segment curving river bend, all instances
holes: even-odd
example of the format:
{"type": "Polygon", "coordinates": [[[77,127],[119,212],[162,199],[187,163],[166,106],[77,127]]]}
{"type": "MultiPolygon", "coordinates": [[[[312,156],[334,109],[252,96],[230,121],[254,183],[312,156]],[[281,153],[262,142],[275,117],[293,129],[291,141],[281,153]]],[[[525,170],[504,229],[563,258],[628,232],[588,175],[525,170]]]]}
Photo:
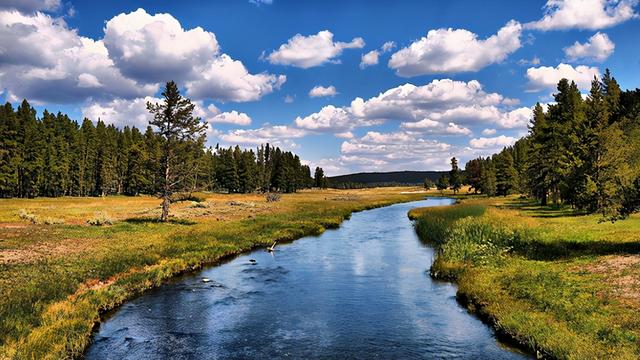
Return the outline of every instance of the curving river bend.
{"type": "Polygon", "coordinates": [[[491,329],[469,314],[455,300],[455,286],[449,283],[433,281],[426,272],[434,251],[420,242],[406,214],[410,208],[451,204],[452,200],[441,198],[401,204],[356,213],[338,229],[327,231],[319,237],[308,237],[278,247],[274,255],[262,250],[257,250],[220,265],[177,279],[122,306],[102,324],[85,355],[86,359],[145,359],[310,358],[333,359],[356,358],[416,358],[505,359],[526,358],[498,343],[491,329]]]}

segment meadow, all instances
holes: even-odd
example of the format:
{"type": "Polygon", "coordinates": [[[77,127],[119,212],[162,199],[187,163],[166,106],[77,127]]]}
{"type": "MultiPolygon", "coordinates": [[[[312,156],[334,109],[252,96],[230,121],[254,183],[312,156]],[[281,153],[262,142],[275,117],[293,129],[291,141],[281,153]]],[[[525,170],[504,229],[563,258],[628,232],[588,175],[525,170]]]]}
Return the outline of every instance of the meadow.
{"type": "Polygon", "coordinates": [[[518,343],[543,358],[573,359],[636,359],[640,357],[640,318],[637,314],[640,309],[640,216],[636,215],[619,222],[603,222],[599,215],[576,215],[571,208],[542,207],[529,200],[513,196],[502,198],[468,198],[451,207],[415,209],[410,212],[410,217],[416,219],[416,228],[421,238],[437,247],[437,255],[431,268],[431,276],[455,281],[459,286],[457,296],[460,302],[494,326],[498,334],[518,343]]]}
{"type": "Polygon", "coordinates": [[[89,342],[92,330],[104,313],[142,292],[186,271],[191,271],[254,248],[292,240],[305,236],[321,234],[326,228],[335,228],[353,212],[400,202],[422,199],[427,194],[415,188],[379,188],[356,190],[307,190],[292,194],[284,194],[279,201],[267,201],[263,194],[223,194],[201,193],[173,204],[171,222],[158,223],[160,200],[147,196],[130,197],[120,196],[71,198],[0,199],[0,352],[0,358],[31,359],[54,359],[79,357],[89,342]]]}

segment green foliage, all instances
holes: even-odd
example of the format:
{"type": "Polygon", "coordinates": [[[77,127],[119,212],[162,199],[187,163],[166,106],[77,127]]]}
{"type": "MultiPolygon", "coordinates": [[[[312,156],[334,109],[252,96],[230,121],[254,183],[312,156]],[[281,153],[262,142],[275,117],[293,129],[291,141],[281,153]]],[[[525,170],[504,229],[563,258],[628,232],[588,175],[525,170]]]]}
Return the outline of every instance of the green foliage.
{"type": "Polygon", "coordinates": [[[445,175],[444,174],[439,177],[437,182],[436,185],[437,189],[441,191],[446,190],[449,186],[449,178],[445,175]]]}
{"type": "MultiPolygon", "coordinates": [[[[15,111],[10,102],[0,107],[0,197],[75,196],[102,196],[118,194],[135,195],[145,194],[154,195],[161,193],[166,183],[166,158],[167,135],[154,133],[152,127],[147,127],[144,132],[134,127],[117,128],[98,119],[95,123],[85,118],[80,125],[62,113],[54,114],[45,111],[39,120],[34,109],[25,99],[15,111]]],[[[172,166],[169,176],[174,184],[172,192],[193,192],[203,190],[221,190],[244,193],[259,191],[272,191],[291,192],[314,186],[309,166],[302,165],[297,155],[274,148],[268,144],[255,149],[226,148],[206,149],[203,140],[197,136],[189,140],[185,139],[174,142],[171,158],[172,166]]],[[[185,110],[190,106],[185,102],[185,110]]]]}
{"type": "Polygon", "coordinates": [[[640,205],[635,184],[640,183],[640,159],[637,155],[640,151],[640,90],[622,92],[614,77],[607,70],[601,80],[594,78],[588,97],[584,101],[575,83],[563,78],[559,81],[553,104],[548,105],[546,112],[539,103],[534,108],[529,135],[491,157],[491,161],[480,158],[469,161],[466,166],[468,182],[474,190],[487,194],[506,195],[517,192],[534,196],[543,206],[550,202],[555,206],[569,205],[581,213],[601,213],[604,219],[620,219],[639,209],[640,205]]]}
{"type": "Polygon", "coordinates": [[[451,169],[449,173],[449,185],[455,194],[458,192],[462,185],[462,179],[461,172],[460,172],[457,160],[454,156],[451,160],[451,169]]]}

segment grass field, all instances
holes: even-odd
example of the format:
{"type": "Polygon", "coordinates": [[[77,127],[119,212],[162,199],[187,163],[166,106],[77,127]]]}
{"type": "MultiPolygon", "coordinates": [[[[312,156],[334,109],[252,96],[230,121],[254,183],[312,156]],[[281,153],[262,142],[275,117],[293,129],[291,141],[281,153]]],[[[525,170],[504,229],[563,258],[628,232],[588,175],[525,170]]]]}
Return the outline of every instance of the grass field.
{"type": "Polygon", "coordinates": [[[255,247],[321,233],[325,228],[336,227],[354,211],[423,198],[426,194],[415,188],[378,188],[380,189],[303,191],[296,194],[284,194],[279,202],[266,202],[264,195],[197,194],[205,198],[201,202],[186,201],[175,204],[171,209],[175,216],[170,223],[157,223],[160,201],[152,197],[5,199],[0,201],[0,358],[35,359],[56,359],[80,356],[88,343],[93,326],[103,313],[144,290],[157,286],[170,277],[255,247]],[[90,226],[87,221],[105,218],[114,224],[107,226],[90,226]]]}
{"type": "Polygon", "coordinates": [[[636,215],[624,221],[601,223],[598,215],[579,216],[566,208],[556,209],[538,206],[530,201],[512,197],[501,199],[468,199],[452,207],[415,209],[409,214],[417,220],[416,224],[420,237],[438,246],[438,254],[431,269],[432,276],[456,280],[459,285],[458,298],[486,320],[494,325],[498,332],[508,336],[536,352],[539,356],[566,359],[640,359],[640,240],[640,216],[636,215]]]}

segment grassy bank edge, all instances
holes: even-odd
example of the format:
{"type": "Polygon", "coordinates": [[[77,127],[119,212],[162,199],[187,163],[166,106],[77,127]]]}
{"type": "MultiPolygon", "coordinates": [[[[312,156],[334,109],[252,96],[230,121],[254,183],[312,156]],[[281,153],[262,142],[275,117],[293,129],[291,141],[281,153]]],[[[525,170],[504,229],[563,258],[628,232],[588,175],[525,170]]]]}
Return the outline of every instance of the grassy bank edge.
{"type": "MultiPolygon", "coordinates": [[[[338,228],[343,221],[349,219],[353,213],[405,202],[418,201],[430,196],[426,194],[416,194],[403,199],[379,200],[372,204],[356,204],[330,220],[326,216],[307,220],[306,226],[299,227],[293,219],[289,228],[273,237],[262,237],[243,246],[235,246],[224,244],[213,251],[201,251],[184,254],[176,258],[163,259],[156,264],[120,273],[105,281],[98,281],[84,285],[66,299],[49,305],[42,315],[41,325],[32,329],[28,336],[15,342],[7,342],[0,351],[0,359],[47,359],[80,358],[91,341],[92,335],[103,319],[104,315],[148,290],[158,287],[174,277],[201,269],[207,266],[215,265],[246,252],[269,245],[274,241],[281,243],[294,241],[303,237],[320,235],[327,229],[338,228]]],[[[189,234],[189,236],[198,236],[198,234],[189,234]]]]}
{"type": "MultiPolygon", "coordinates": [[[[493,330],[498,340],[523,352],[534,356],[539,359],[551,359],[555,358],[548,350],[540,346],[532,339],[507,327],[502,326],[495,313],[488,308],[488,304],[477,296],[465,290],[459,280],[462,273],[466,270],[465,264],[443,261],[436,256],[429,269],[429,274],[433,279],[450,282],[458,285],[456,292],[456,301],[493,330]]],[[[438,208],[414,208],[408,212],[408,218],[414,222],[414,226],[419,237],[434,247],[437,254],[443,235],[455,221],[464,217],[482,215],[486,209],[486,205],[479,205],[474,209],[468,210],[453,216],[427,230],[418,228],[422,225],[418,220],[425,215],[424,211],[428,209],[432,212],[438,208]],[[430,231],[433,235],[425,236],[430,231]]],[[[465,200],[470,198],[464,196],[456,196],[456,202],[450,206],[467,205],[465,200]]],[[[447,208],[443,205],[442,210],[447,208]]]]}

